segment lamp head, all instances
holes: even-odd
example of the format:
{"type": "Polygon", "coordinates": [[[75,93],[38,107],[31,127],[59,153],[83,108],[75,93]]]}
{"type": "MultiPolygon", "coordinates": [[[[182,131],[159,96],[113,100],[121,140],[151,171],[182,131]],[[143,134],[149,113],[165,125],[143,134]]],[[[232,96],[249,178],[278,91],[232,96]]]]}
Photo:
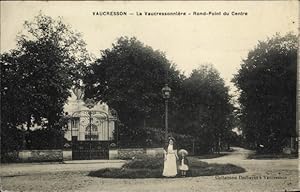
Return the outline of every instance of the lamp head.
{"type": "Polygon", "coordinates": [[[169,99],[171,94],[171,88],[167,86],[169,85],[167,83],[162,89],[162,94],[164,99],[169,99]]]}

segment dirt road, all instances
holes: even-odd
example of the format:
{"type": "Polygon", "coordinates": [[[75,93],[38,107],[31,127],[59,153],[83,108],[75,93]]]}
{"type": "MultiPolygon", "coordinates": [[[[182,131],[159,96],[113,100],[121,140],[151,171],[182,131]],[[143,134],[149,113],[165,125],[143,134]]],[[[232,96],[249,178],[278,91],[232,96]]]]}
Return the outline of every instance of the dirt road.
{"type": "Polygon", "coordinates": [[[228,155],[213,159],[200,159],[210,163],[230,163],[245,168],[247,172],[240,174],[235,174],[219,176],[190,177],[186,178],[166,179],[111,179],[88,177],[87,175],[90,170],[94,170],[106,167],[117,167],[122,165],[122,163],[102,163],[80,164],[58,164],[32,165],[28,164],[8,165],[1,166],[1,178],[2,190],[15,191],[85,191],[118,192],[137,192],[141,191],[152,192],[169,191],[176,192],[187,191],[191,192],[196,191],[270,191],[280,191],[300,189],[298,185],[298,159],[255,160],[249,160],[245,158],[252,152],[241,148],[234,148],[234,152],[232,152],[228,155]]]}

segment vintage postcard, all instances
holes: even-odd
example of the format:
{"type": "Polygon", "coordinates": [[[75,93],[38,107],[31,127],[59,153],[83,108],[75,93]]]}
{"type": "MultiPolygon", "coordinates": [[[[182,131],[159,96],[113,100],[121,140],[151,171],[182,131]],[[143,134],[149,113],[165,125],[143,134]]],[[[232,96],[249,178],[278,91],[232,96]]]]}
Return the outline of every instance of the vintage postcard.
{"type": "Polygon", "coordinates": [[[284,1],[1,1],[1,184],[0,191],[74,191],[129,192],[229,191],[254,192],[262,191],[299,191],[299,162],[298,158],[299,126],[299,68],[297,64],[299,57],[299,1],[284,1]]]}

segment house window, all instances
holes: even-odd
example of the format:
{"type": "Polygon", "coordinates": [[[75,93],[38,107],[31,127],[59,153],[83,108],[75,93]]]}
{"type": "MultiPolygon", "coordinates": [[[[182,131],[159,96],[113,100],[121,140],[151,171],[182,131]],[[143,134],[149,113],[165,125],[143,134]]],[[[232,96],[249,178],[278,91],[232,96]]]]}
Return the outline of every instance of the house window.
{"type": "Polygon", "coordinates": [[[79,122],[80,124],[79,118],[75,118],[71,120],[71,127],[72,129],[79,128],[79,122]]]}
{"type": "Polygon", "coordinates": [[[89,139],[94,140],[98,140],[99,136],[98,138],[98,127],[96,125],[92,124],[93,125],[89,125],[86,127],[85,134],[85,140],[91,140],[89,139]],[[90,130],[91,127],[91,132],[90,130]]]}
{"type": "Polygon", "coordinates": [[[90,127],[92,127],[92,130],[91,131],[94,132],[98,132],[98,127],[97,126],[93,124],[91,125],[89,124],[86,128],[86,132],[89,132],[90,130],[90,127]]]}

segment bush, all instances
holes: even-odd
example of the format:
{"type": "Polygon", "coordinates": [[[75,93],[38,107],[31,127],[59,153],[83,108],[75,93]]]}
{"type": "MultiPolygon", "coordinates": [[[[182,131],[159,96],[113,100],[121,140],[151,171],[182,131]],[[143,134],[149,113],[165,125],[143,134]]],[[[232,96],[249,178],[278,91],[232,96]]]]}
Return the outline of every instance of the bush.
{"type": "Polygon", "coordinates": [[[140,159],[136,159],[127,163],[122,166],[122,168],[133,169],[161,169],[163,166],[164,161],[163,158],[155,157],[150,158],[148,157],[144,157],[140,159]]]}
{"type": "MultiPolygon", "coordinates": [[[[108,168],[90,172],[89,176],[97,177],[112,178],[162,178],[163,166],[163,158],[153,157],[144,157],[139,159],[135,159],[126,163],[120,168],[108,168]]],[[[240,173],[245,172],[245,169],[231,164],[210,164],[206,162],[200,161],[199,159],[192,157],[188,157],[189,165],[190,169],[187,173],[187,176],[194,177],[199,176],[203,176],[220,175],[227,174],[240,173]]]]}
{"type": "Polygon", "coordinates": [[[270,154],[266,154],[252,153],[254,154],[250,154],[247,158],[248,159],[283,159],[281,158],[286,159],[296,159],[298,158],[298,154],[288,154],[278,153],[270,154]]]}
{"type": "Polygon", "coordinates": [[[63,139],[63,134],[60,130],[52,129],[39,129],[32,131],[28,132],[28,135],[26,136],[27,144],[26,148],[29,149],[42,149],[40,150],[47,149],[60,149],[63,147],[63,143],[64,137],[63,139]]]}
{"type": "Polygon", "coordinates": [[[11,152],[2,153],[1,156],[1,163],[11,163],[20,162],[19,156],[18,155],[18,151],[13,151],[11,152]]]}
{"type": "MultiPolygon", "coordinates": [[[[142,128],[138,129],[139,132],[135,134],[139,134],[139,140],[134,140],[126,135],[120,136],[119,141],[119,147],[126,148],[132,148],[130,147],[139,148],[146,147],[150,148],[161,147],[165,145],[165,134],[164,130],[160,128],[150,127],[144,127],[146,128],[142,128]]],[[[172,132],[168,133],[173,136],[175,138],[176,142],[175,142],[178,149],[183,148],[189,151],[190,152],[192,152],[193,144],[193,137],[189,135],[185,135],[172,132]]],[[[123,132],[127,132],[130,130],[123,130],[123,132]]],[[[195,150],[196,148],[196,142],[195,144],[195,150]]]]}
{"type": "Polygon", "coordinates": [[[206,162],[204,162],[197,159],[199,158],[190,158],[192,157],[188,158],[189,163],[189,167],[199,168],[208,167],[208,163],[206,162]]]}
{"type": "Polygon", "coordinates": [[[188,176],[194,177],[201,176],[207,176],[218,175],[229,174],[240,173],[245,172],[245,169],[232,164],[207,164],[206,167],[203,163],[201,166],[193,167],[195,169],[191,169],[188,173],[188,176]]]}
{"type": "Polygon", "coordinates": [[[107,169],[102,169],[97,171],[93,171],[89,173],[89,176],[97,177],[112,178],[132,178],[130,179],[137,178],[157,178],[161,177],[162,169],[127,169],[109,168],[105,168],[107,169]]]}

